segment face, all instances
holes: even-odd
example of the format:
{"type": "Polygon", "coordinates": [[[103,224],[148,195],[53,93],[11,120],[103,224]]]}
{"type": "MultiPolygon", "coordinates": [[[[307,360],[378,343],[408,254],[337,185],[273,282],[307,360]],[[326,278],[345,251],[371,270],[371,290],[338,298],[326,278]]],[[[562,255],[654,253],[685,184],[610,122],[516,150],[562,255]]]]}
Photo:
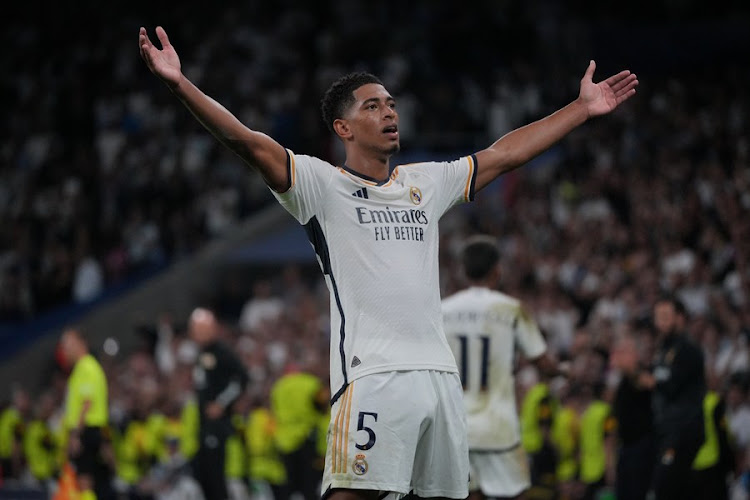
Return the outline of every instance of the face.
{"type": "Polygon", "coordinates": [[[671,334],[676,329],[678,318],[678,316],[674,306],[671,302],[658,302],[654,308],[654,324],[659,335],[662,336],[671,334]]]}
{"type": "Polygon", "coordinates": [[[382,85],[373,83],[363,85],[353,92],[355,100],[345,115],[344,119],[335,120],[334,126],[339,136],[346,141],[354,141],[358,144],[379,154],[390,155],[394,154],[400,150],[398,127],[398,115],[395,109],[395,101],[382,85]]]}
{"type": "Polygon", "coordinates": [[[637,369],[639,357],[637,347],[634,340],[630,338],[625,338],[618,342],[613,350],[610,360],[612,367],[627,373],[633,372],[637,369]]]}
{"type": "Polygon", "coordinates": [[[205,309],[196,309],[191,316],[189,326],[189,333],[191,338],[197,343],[201,345],[207,344],[211,342],[217,337],[218,329],[218,325],[213,313],[205,309]]]}
{"type": "Polygon", "coordinates": [[[77,361],[78,349],[78,339],[75,333],[71,331],[65,331],[62,337],[60,345],[64,361],[67,366],[70,366],[77,361]]]}

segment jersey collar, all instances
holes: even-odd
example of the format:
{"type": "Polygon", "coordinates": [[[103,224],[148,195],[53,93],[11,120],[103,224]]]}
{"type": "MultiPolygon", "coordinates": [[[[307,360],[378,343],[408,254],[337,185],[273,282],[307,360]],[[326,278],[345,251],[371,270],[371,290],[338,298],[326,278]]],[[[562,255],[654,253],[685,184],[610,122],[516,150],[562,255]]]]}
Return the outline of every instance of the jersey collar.
{"type": "Polygon", "coordinates": [[[381,181],[377,179],[358,172],[352,169],[345,164],[341,168],[350,174],[372,183],[373,183],[377,186],[381,186],[385,184],[391,180],[391,174],[381,181]]]}

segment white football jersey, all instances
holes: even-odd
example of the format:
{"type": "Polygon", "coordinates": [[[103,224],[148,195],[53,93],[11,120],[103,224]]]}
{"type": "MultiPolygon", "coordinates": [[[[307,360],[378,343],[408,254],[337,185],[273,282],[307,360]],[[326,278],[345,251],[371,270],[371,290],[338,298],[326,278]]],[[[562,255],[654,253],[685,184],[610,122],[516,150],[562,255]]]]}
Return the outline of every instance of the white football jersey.
{"type": "Polygon", "coordinates": [[[429,162],[397,166],[387,180],[378,182],[345,168],[336,167],[315,157],[296,155],[288,150],[291,186],[285,193],[273,193],[279,201],[304,227],[316,253],[331,295],[331,326],[330,367],[332,402],[339,398],[349,382],[365,375],[380,372],[406,370],[434,370],[457,372],[456,364],[442,329],[438,260],[439,218],[452,206],[472,199],[476,174],[476,157],[470,156],[449,162],[429,162]]]}
{"type": "Polygon", "coordinates": [[[528,359],[536,358],[545,352],[546,344],[537,325],[524,311],[518,300],[500,292],[481,287],[470,287],[445,299],[442,306],[445,332],[456,359],[464,391],[464,400],[467,413],[468,440],[470,450],[499,450],[511,448],[519,443],[520,437],[514,387],[514,350],[517,346],[528,359]]]}

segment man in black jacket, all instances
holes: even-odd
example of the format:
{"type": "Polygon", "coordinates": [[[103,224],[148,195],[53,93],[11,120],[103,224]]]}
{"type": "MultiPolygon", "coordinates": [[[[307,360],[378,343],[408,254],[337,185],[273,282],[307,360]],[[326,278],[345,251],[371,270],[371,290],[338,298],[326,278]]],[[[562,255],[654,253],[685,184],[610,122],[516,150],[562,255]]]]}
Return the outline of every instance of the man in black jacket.
{"type": "Polygon", "coordinates": [[[637,378],[642,367],[636,338],[631,334],[627,334],[616,342],[610,358],[611,366],[622,375],[616,391],[613,407],[613,413],[617,421],[618,449],[615,487],[617,500],[645,500],[651,485],[654,457],[653,415],[652,410],[652,390],[640,387],[637,378]]]}
{"type": "Polygon", "coordinates": [[[228,498],[224,467],[225,461],[225,442],[232,432],[231,415],[231,406],[243,392],[248,381],[247,371],[242,363],[219,339],[219,325],[213,313],[206,309],[198,308],[190,315],[189,330],[190,335],[200,348],[193,374],[194,384],[197,393],[200,416],[199,437],[199,449],[193,462],[195,478],[200,484],[207,499],[224,500],[228,498]]]}
{"type": "Polygon", "coordinates": [[[689,488],[692,462],[704,440],[703,400],[706,389],[703,354],[684,334],[685,312],[681,303],[674,298],[664,297],[655,304],[653,321],[657,336],[658,350],[652,373],[643,372],[639,379],[641,387],[654,389],[653,400],[654,422],[657,444],[657,461],[654,473],[653,487],[657,500],[666,499],[691,498],[689,488]]]}

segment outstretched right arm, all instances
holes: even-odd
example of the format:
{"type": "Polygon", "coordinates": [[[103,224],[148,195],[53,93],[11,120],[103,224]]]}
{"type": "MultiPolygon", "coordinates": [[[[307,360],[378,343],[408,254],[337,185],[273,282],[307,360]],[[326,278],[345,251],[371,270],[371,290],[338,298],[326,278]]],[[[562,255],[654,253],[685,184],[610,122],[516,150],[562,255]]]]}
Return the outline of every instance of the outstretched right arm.
{"type": "Polygon", "coordinates": [[[161,50],[154,46],[147,34],[146,29],[142,27],[139,34],[139,43],[140,53],[150,70],[161,79],[208,131],[212,133],[222,144],[242,158],[245,163],[258,170],[269,187],[278,192],[284,192],[291,186],[287,165],[287,153],[283,147],[267,135],[250,129],[245,126],[223,106],[205,94],[182,74],[180,61],[163,28],[157,26],[156,33],[162,46],[161,50]]]}

